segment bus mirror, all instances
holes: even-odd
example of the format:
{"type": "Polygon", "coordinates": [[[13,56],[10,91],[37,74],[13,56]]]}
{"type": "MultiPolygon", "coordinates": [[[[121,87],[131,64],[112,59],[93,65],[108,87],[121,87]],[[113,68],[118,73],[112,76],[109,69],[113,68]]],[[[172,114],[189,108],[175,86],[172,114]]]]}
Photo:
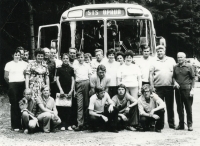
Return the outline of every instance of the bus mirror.
{"type": "Polygon", "coordinates": [[[156,37],[156,44],[157,46],[160,45],[164,45],[162,46],[166,47],[166,42],[165,38],[161,37],[156,37]]]}

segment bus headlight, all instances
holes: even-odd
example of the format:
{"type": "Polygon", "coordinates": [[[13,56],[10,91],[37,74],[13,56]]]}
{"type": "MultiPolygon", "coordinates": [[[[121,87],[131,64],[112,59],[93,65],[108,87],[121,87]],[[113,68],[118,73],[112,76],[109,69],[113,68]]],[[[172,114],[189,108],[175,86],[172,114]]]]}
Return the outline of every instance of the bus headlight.
{"type": "Polygon", "coordinates": [[[129,16],[143,16],[143,10],[142,9],[132,8],[128,8],[127,11],[129,16]]]}
{"type": "Polygon", "coordinates": [[[83,16],[83,11],[81,10],[73,10],[75,11],[71,11],[68,13],[68,17],[71,18],[79,18],[83,16]]]}

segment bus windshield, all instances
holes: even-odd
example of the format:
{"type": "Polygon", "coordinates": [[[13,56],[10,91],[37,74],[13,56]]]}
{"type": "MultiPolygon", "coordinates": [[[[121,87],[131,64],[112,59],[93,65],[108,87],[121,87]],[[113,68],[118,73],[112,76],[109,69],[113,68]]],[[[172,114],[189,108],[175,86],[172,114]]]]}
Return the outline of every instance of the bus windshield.
{"type": "Polygon", "coordinates": [[[141,55],[142,53],[141,49],[141,45],[145,45],[150,46],[151,49],[152,47],[153,42],[152,44],[153,39],[152,34],[152,30],[151,21],[146,19],[109,19],[107,20],[93,20],[77,21],[73,21],[63,22],[61,25],[62,34],[61,41],[61,53],[64,52],[70,47],[74,47],[78,49],[80,51],[82,51],[86,53],[91,53],[93,57],[94,55],[94,50],[97,48],[104,49],[105,45],[103,44],[107,43],[106,44],[107,49],[113,48],[117,51],[119,51],[132,50],[135,54],[136,55],[141,55]],[[105,41],[104,37],[106,37],[107,42],[103,42],[105,41]],[[106,30],[106,32],[103,31],[106,30]]]}

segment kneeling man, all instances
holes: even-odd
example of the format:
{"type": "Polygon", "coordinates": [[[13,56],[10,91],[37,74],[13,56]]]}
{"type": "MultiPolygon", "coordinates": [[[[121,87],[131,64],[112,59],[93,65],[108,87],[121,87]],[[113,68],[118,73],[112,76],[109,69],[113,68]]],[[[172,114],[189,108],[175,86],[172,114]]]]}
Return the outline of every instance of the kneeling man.
{"type": "Polygon", "coordinates": [[[140,117],[140,122],[143,129],[143,131],[145,131],[149,130],[150,126],[152,122],[156,122],[155,125],[155,131],[157,132],[161,132],[161,128],[162,130],[164,126],[164,112],[165,105],[162,99],[156,94],[151,91],[150,85],[146,84],[142,86],[142,91],[141,89],[142,94],[138,100],[138,105],[140,117]]]}
{"type": "Polygon", "coordinates": [[[100,88],[95,88],[95,93],[90,99],[90,101],[88,109],[89,109],[90,125],[92,129],[92,130],[96,131],[97,129],[97,127],[101,127],[110,128],[107,130],[114,132],[118,132],[117,129],[117,125],[118,111],[114,106],[113,102],[110,98],[109,94],[107,92],[106,93],[104,88],[102,88],[98,87],[100,88]]]}

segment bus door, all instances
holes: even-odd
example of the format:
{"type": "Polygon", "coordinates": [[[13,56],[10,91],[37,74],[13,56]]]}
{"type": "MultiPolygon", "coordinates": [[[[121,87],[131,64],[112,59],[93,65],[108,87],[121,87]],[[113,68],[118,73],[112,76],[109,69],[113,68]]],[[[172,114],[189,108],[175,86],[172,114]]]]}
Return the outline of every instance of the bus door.
{"type": "Polygon", "coordinates": [[[38,33],[38,37],[37,48],[44,48],[46,47],[50,49],[50,48],[54,48],[58,50],[58,56],[60,56],[59,52],[60,52],[60,24],[51,24],[49,25],[44,25],[39,27],[38,33]]]}

